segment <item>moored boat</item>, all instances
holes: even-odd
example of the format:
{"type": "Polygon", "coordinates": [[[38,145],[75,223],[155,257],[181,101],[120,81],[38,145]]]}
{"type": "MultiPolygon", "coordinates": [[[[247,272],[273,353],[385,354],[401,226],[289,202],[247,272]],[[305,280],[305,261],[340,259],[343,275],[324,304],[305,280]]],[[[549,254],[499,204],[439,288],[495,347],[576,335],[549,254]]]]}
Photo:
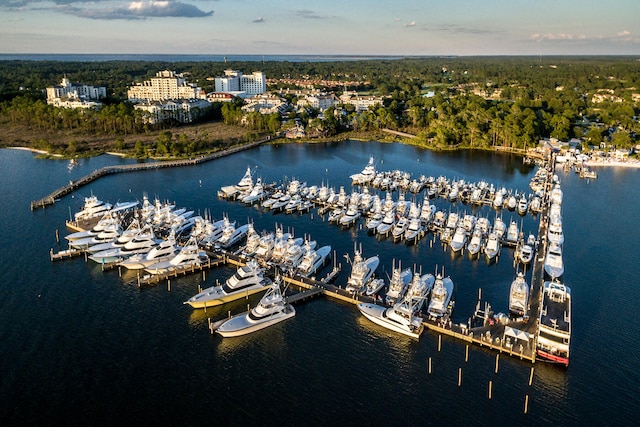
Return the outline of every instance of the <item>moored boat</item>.
{"type": "Polygon", "coordinates": [[[569,287],[557,281],[544,281],[543,294],[538,325],[538,337],[536,349],[537,355],[544,360],[568,366],[571,332],[571,291],[569,287]]]}

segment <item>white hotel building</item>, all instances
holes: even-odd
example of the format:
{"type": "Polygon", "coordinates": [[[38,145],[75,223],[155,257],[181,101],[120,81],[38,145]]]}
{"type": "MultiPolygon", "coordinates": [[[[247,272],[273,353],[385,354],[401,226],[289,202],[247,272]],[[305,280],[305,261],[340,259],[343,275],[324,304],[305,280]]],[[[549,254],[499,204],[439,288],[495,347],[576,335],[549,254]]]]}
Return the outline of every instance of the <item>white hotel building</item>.
{"type": "Polygon", "coordinates": [[[47,95],[47,103],[56,107],[71,108],[95,108],[99,109],[103,104],[98,99],[106,97],[106,87],[96,87],[88,85],[83,85],[71,82],[68,78],[64,77],[60,85],[56,85],[51,87],[47,87],[46,91],[47,95]]]}
{"type": "Polygon", "coordinates": [[[205,98],[205,94],[203,90],[196,85],[187,82],[182,74],[175,73],[174,71],[165,70],[159,72],[149,80],[136,84],[128,89],[127,94],[129,101],[136,103],[143,102],[183,99],[201,99],[205,98]]]}
{"type": "Polygon", "coordinates": [[[258,95],[266,92],[266,75],[262,72],[257,71],[252,73],[251,75],[243,75],[242,72],[228,69],[224,71],[224,76],[218,77],[215,78],[215,92],[229,93],[234,94],[239,93],[239,96],[244,97],[250,97],[254,95],[258,95]]]}

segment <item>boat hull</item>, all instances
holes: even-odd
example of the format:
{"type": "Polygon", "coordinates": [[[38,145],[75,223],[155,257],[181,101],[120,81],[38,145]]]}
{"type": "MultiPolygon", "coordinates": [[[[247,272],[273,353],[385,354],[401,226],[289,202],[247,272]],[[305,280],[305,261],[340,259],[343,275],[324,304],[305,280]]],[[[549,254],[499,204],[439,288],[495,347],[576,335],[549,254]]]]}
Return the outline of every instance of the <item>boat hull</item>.
{"type": "Polygon", "coordinates": [[[387,320],[384,316],[384,314],[387,309],[386,307],[379,306],[375,304],[363,303],[359,303],[358,307],[361,313],[369,320],[387,329],[404,334],[413,338],[419,339],[420,334],[422,331],[422,327],[415,331],[391,321],[387,320]]]}
{"type": "Polygon", "coordinates": [[[239,299],[245,297],[261,292],[267,289],[271,284],[267,283],[266,285],[251,289],[247,289],[222,296],[218,298],[197,300],[197,299],[185,301],[193,308],[201,308],[217,306],[225,304],[239,299]]]}
{"type": "Polygon", "coordinates": [[[549,352],[539,349],[536,350],[537,356],[538,356],[546,361],[548,361],[566,366],[568,366],[569,362],[569,361],[568,357],[559,356],[549,352]]]}
{"type": "Polygon", "coordinates": [[[284,310],[275,314],[260,322],[252,322],[248,320],[248,313],[233,317],[220,325],[216,331],[219,334],[224,337],[235,337],[245,335],[266,328],[295,316],[295,310],[292,306],[287,305],[284,310]]]}

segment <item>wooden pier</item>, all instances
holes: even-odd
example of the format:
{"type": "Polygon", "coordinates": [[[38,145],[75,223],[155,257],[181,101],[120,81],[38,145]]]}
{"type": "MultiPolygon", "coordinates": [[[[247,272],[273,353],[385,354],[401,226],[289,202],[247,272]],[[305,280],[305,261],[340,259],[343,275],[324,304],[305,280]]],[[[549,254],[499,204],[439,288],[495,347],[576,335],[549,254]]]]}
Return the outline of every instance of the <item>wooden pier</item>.
{"type": "Polygon", "coordinates": [[[180,167],[197,165],[206,162],[259,146],[260,145],[279,137],[269,137],[265,139],[244,145],[231,148],[196,158],[170,161],[154,162],[114,166],[108,166],[95,170],[89,174],[75,181],[71,181],[66,185],[55,190],[48,195],[40,199],[32,201],[30,205],[31,211],[40,208],[44,208],[54,204],[56,200],[102,177],[116,173],[133,172],[155,169],[174,167],[180,167]]]}

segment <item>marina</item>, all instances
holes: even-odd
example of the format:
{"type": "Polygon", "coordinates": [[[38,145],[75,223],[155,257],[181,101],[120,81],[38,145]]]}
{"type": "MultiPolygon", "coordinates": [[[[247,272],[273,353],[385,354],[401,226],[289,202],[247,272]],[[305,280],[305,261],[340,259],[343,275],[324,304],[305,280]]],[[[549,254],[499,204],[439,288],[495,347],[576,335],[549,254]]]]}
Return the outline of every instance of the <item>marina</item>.
{"type": "MultiPolygon", "coordinates": [[[[222,233],[216,241],[208,241],[209,251],[197,254],[198,241],[207,241],[198,235],[205,233],[207,220],[195,231],[190,231],[195,221],[185,230],[191,236],[174,259],[163,261],[146,267],[147,274],[135,276],[138,288],[166,281],[169,289],[171,278],[202,271],[203,278],[210,268],[232,264],[237,265],[238,271],[224,283],[205,289],[185,302],[197,309],[224,304],[266,290],[275,280],[304,289],[300,298],[295,294],[286,296],[282,300],[296,302],[320,294],[354,304],[372,322],[418,339],[423,330],[432,330],[474,344],[534,362],[538,353],[546,359],[568,364],[568,349],[564,359],[550,358],[549,354],[555,351],[549,342],[542,342],[543,350],[539,350],[537,325],[540,311],[542,269],[537,259],[533,261],[531,296],[533,303],[529,305],[529,287],[519,287],[521,294],[516,294],[513,281],[509,298],[509,316],[492,312],[487,302],[481,311],[480,288],[476,309],[466,322],[452,323],[451,316],[455,305],[453,281],[437,271],[435,279],[419,300],[413,300],[409,286],[413,274],[418,280],[419,274],[408,268],[394,267],[384,302],[377,294],[384,285],[384,280],[374,278],[380,259],[376,256],[363,259],[361,248],[354,248],[353,260],[344,255],[353,268],[344,287],[329,283],[342,268],[337,263],[327,279],[319,281],[303,277],[309,273],[295,271],[306,253],[315,258],[315,241],[302,244],[303,239],[294,239],[291,233],[280,233],[270,257],[260,258],[267,267],[263,269],[251,255],[256,252],[262,238],[249,224],[238,227],[226,218],[218,223],[222,233]],[[227,250],[246,237],[247,243],[233,254],[227,250]],[[186,250],[192,247],[194,262],[182,262],[186,250]],[[255,235],[254,249],[249,250],[248,230],[255,235]],[[278,243],[282,245],[282,255],[276,255],[278,243]],[[268,269],[270,277],[262,276],[268,269]]],[[[287,195],[286,204],[283,196],[277,195],[278,202],[290,215],[303,201],[319,206],[318,213],[329,204],[331,211],[329,217],[339,211],[342,216],[337,220],[329,220],[348,228],[355,225],[360,216],[379,213],[383,204],[375,201],[365,203],[360,208],[361,193],[355,192],[348,196],[342,186],[337,197],[318,195],[327,192],[327,187],[310,187],[294,179],[280,187],[270,186],[268,194],[255,198],[256,190],[262,195],[264,191],[260,177],[255,183],[249,166],[238,184],[224,186],[218,192],[219,198],[245,201],[250,195],[257,203],[269,199],[275,193],[287,195]],[[296,200],[295,209],[287,208],[296,200]],[[343,221],[346,215],[355,218],[343,221]]],[[[494,200],[503,193],[512,201],[518,198],[509,190],[501,189],[494,195],[487,183],[466,185],[463,181],[455,182],[449,187],[447,178],[421,178],[421,186],[405,172],[383,173],[380,183],[392,176],[385,188],[411,188],[416,192],[422,191],[427,183],[434,183],[433,192],[453,203],[458,198],[450,193],[467,194],[467,203],[472,201],[498,209],[503,207],[494,200]]],[[[449,244],[454,255],[468,246],[469,256],[475,256],[482,248],[481,243],[492,227],[488,218],[448,211],[445,229],[434,225],[435,216],[428,215],[422,227],[438,232],[457,229],[450,241],[440,232],[444,250],[449,244]]],[[[408,226],[409,216],[419,221],[421,206],[405,200],[403,192],[395,202],[387,190],[384,205],[386,218],[393,212],[393,242],[403,237],[408,226]]],[[[559,185],[552,180],[554,161],[548,161],[545,174],[535,174],[544,187],[536,191],[536,197],[559,204],[562,198],[559,185]]],[[[531,262],[522,258],[522,248],[526,246],[516,221],[512,219],[506,232],[493,229],[497,235],[504,235],[502,245],[515,247],[514,264],[531,262]]],[[[97,214],[80,223],[81,213],[75,215],[76,220],[67,222],[68,228],[75,232],[67,238],[74,238],[96,228],[104,219],[97,222],[97,214]]],[[[149,226],[154,216],[163,215],[166,208],[157,200],[152,204],[146,198],[140,211],[135,210],[135,218],[146,217],[149,226]]],[[[362,172],[350,177],[358,185],[372,185],[380,175],[376,173],[372,156],[362,172]]],[[[97,252],[83,243],[86,239],[69,241],[77,248],[49,253],[52,261],[75,255],[82,251],[97,252]]],[[[558,228],[559,208],[553,216],[547,214],[546,203],[540,210],[540,218],[554,217],[550,222],[558,228]]],[[[83,212],[103,203],[93,196],[85,201],[83,212]]],[[[209,326],[212,333],[232,319],[213,321],[209,318],[209,326]]],[[[106,263],[102,257],[102,269],[120,266],[121,259],[106,263]]],[[[230,330],[222,332],[222,336],[235,336],[241,334],[234,325],[230,330]]],[[[130,203],[116,211],[124,213],[137,207],[138,203],[130,203]]],[[[547,221],[540,220],[539,235],[550,229],[547,221]]],[[[248,322],[248,312],[234,320],[233,325],[248,322]]],[[[180,208],[180,221],[185,221],[192,213],[180,208]]],[[[521,193],[519,205],[528,205],[526,196],[521,193]]],[[[526,243],[536,247],[535,237],[530,235],[526,243]]],[[[542,257],[547,272],[549,254],[542,257]]],[[[527,208],[518,209],[520,215],[527,215],[527,208]]],[[[129,227],[141,228],[135,219],[129,227]]],[[[516,202],[509,207],[504,201],[506,209],[515,210],[516,202]]],[[[520,272],[516,280],[525,281],[520,272]]],[[[279,288],[268,292],[283,293],[279,288]]],[[[103,217],[116,215],[108,211],[103,217]]],[[[556,241],[549,239],[553,249],[556,241]]],[[[292,308],[287,317],[296,313],[292,308]]],[[[271,236],[264,230],[262,236],[271,236]]]]}
{"type": "MultiPolygon", "coordinates": [[[[300,170],[310,168],[303,160],[298,168],[273,170],[268,152],[295,153],[303,146],[259,147],[260,156],[246,152],[215,182],[207,179],[197,165],[193,171],[162,170],[163,182],[154,183],[156,173],[131,174],[126,182],[109,176],[92,184],[91,192],[112,201],[131,200],[145,191],[175,200],[174,204],[194,211],[194,217],[210,209],[217,220],[225,215],[240,226],[250,218],[258,235],[273,232],[274,222],[301,238],[317,241],[316,249],[331,244],[331,258],[321,270],[307,278],[292,275],[286,293],[297,314],[292,318],[243,337],[223,338],[219,334],[209,335],[208,318],[212,323],[254,308],[260,296],[250,296],[221,307],[195,310],[181,304],[198,291],[229,278],[238,267],[230,262],[163,279],[151,286],[135,287],[136,273],[105,268],[90,260],[86,264],[81,255],[53,263],[41,254],[49,281],[27,281],[19,287],[40,285],[43,297],[50,301],[53,295],[78,295],[71,302],[92,315],[79,317],[72,330],[86,322],[101,333],[93,339],[79,331],[83,342],[69,341],[67,345],[80,346],[97,367],[93,378],[105,378],[106,372],[95,353],[123,354],[125,349],[136,369],[123,368],[129,378],[142,379],[135,371],[179,370],[180,377],[190,379],[176,390],[216,393],[223,386],[255,396],[257,391],[240,373],[251,370],[274,382],[269,366],[287,363],[288,369],[276,375],[290,387],[285,398],[310,397],[303,389],[321,390],[325,381],[312,373],[316,371],[330,382],[338,394],[388,382],[389,378],[398,378],[398,386],[389,388],[389,403],[405,402],[404,411],[417,417],[418,400],[401,392],[407,387],[428,399],[429,416],[447,416],[442,407],[471,407],[475,415],[496,417],[500,421],[522,419],[525,397],[529,404],[527,417],[547,417],[552,420],[575,420],[565,406],[579,407],[590,399],[564,384],[584,380],[592,390],[599,390],[600,373],[592,380],[583,376],[590,347],[584,345],[585,336],[605,336],[591,333],[598,323],[585,321],[585,298],[593,298],[585,274],[602,265],[603,261],[584,265],[585,272],[575,270],[582,250],[593,251],[594,240],[588,237],[576,245],[583,222],[575,223],[576,194],[584,190],[605,201],[611,174],[599,170],[597,186],[558,170],[564,194],[562,206],[564,240],[563,255],[565,270],[563,277],[577,302],[571,309],[577,325],[571,329],[571,356],[568,370],[553,368],[539,359],[531,366],[530,351],[519,346],[537,334],[532,313],[542,294],[535,288],[546,249],[547,230],[538,228],[543,214],[520,216],[517,211],[469,204],[436,196],[429,203],[444,213],[457,212],[462,220],[466,214],[487,218],[493,227],[497,214],[508,226],[513,218],[524,235],[535,234],[539,242],[529,266],[514,266],[516,247],[502,246],[493,262],[487,263],[483,251],[473,257],[466,252],[453,254],[440,240],[440,231],[428,231],[413,245],[367,234],[363,217],[347,228],[327,223],[313,206],[307,213],[273,213],[256,203],[252,205],[217,198],[216,190],[239,179],[249,164],[263,182],[277,182],[284,174],[320,188],[324,173],[303,175],[300,170]],[[364,257],[380,256],[376,277],[388,284],[394,259],[413,272],[434,273],[442,267],[455,285],[455,305],[448,323],[425,322],[418,340],[376,325],[360,313],[355,302],[377,304],[371,297],[349,294],[344,288],[351,269],[342,255],[353,256],[354,242],[361,244],[364,257]],[[529,318],[508,318],[509,287],[519,269],[531,286],[529,318]],[[336,264],[343,266],[326,284],[315,288],[313,281],[324,281],[336,264]],[[499,416],[487,408],[497,404],[507,412],[499,416]],[[178,184],[175,193],[166,183],[167,177],[178,184]],[[151,352],[140,350],[140,358],[134,354],[140,343],[151,352]],[[167,355],[167,364],[150,354],[167,355]],[[119,327],[99,328],[104,321],[119,327]],[[72,279],[52,286],[64,276],[72,279]],[[306,284],[310,289],[294,285],[293,281],[306,284]],[[259,361],[269,354],[269,364],[259,361]],[[348,388],[338,378],[348,379],[348,388]]],[[[341,170],[335,163],[326,162],[336,190],[343,184],[347,194],[364,189],[339,180],[363,168],[371,154],[390,168],[405,168],[415,177],[418,164],[393,163],[389,153],[398,150],[408,159],[407,149],[375,144],[362,149],[362,154],[341,170]]],[[[462,177],[469,182],[489,181],[499,186],[525,192],[534,171],[503,181],[488,168],[477,174],[470,168],[465,176],[441,159],[441,170],[419,156],[424,175],[462,177]]],[[[46,250],[63,251],[67,242],[50,245],[56,230],[83,202],[76,192],[76,200],[65,197],[43,215],[44,211],[31,213],[42,225],[46,250]]],[[[170,408],[187,404],[203,414],[203,401],[176,397],[170,408]]],[[[463,411],[453,411],[452,420],[469,422],[463,411]]],[[[242,244],[229,250],[229,258],[241,257],[242,244]]],[[[613,403],[619,417],[626,419],[631,414],[613,403]]],[[[80,173],[89,166],[83,159],[73,172],[80,173]]],[[[67,309],[47,323],[64,321],[67,309]]],[[[426,191],[415,196],[418,203],[428,197],[426,191]]],[[[326,411],[331,402],[319,401],[319,407],[326,411]]],[[[399,190],[392,192],[395,203],[401,200],[399,190]]],[[[57,297],[56,306],[64,307],[65,299],[57,297]]],[[[607,368],[607,376],[616,377],[615,370],[607,368]]],[[[127,391],[129,380],[118,381],[127,391]]],[[[371,394],[368,401],[383,403],[371,394]]],[[[336,413],[351,420],[343,409],[336,413]]],[[[74,369],[87,364],[78,360],[74,369]]],[[[407,191],[405,200],[414,202],[407,191]]],[[[370,187],[372,196],[380,190],[370,187]]],[[[360,416],[369,410],[355,410],[360,416]]],[[[391,421],[385,414],[379,419],[391,421]]]]}

